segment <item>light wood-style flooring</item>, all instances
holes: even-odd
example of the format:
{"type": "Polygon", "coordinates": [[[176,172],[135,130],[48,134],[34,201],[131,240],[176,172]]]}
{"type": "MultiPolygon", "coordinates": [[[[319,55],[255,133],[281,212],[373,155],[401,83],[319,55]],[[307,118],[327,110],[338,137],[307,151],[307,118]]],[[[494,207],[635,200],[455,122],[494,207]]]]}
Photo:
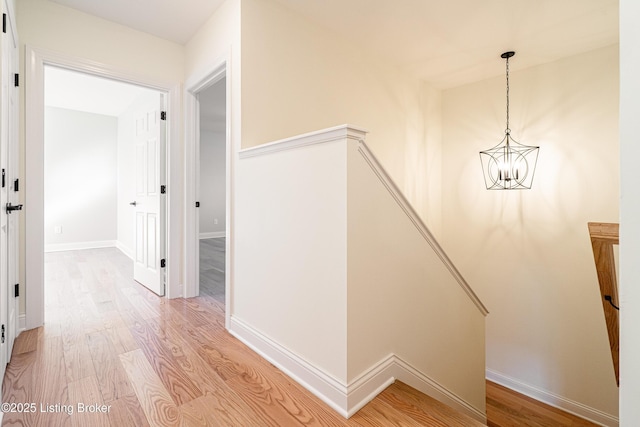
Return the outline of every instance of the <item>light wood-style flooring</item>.
{"type": "Polygon", "coordinates": [[[401,383],[396,383],[349,420],[345,420],[326,405],[233,337],[224,328],[224,305],[204,291],[199,298],[170,300],[160,298],[132,280],[132,262],[115,248],[103,249],[49,253],[45,257],[46,305],[45,326],[21,333],[16,342],[11,363],[7,367],[3,388],[3,402],[37,403],[36,412],[4,414],[3,425],[8,426],[278,426],[312,425],[317,426],[398,426],[402,425],[477,426],[481,425],[401,383]],[[93,409],[105,409],[106,412],[79,412],[79,403],[93,409]]]}
{"type": "Polygon", "coordinates": [[[489,427],[517,427],[521,426],[540,427],[555,427],[598,426],[595,424],[551,406],[545,404],[497,384],[487,381],[487,415],[489,427]]]}
{"type": "MultiPolygon", "coordinates": [[[[347,421],[315,397],[224,330],[224,306],[215,296],[202,291],[199,298],[170,300],[160,298],[132,280],[132,262],[115,248],[46,253],[46,305],[45,326],[22,333],[16,341],[11,362],[7,367],[3,388],[3,402],[36,403],[35,412],[4,413],[3,426],[118,426],[367,426],[479,426],[483,425],[399,382],[395,383],[347,421]],[[85,404],[84,413],[78,404],[85,404]]],[[[490,426],[564,426],[583,425],[557,414],[531,409],[529,403],[516,400],[498,388],[488,387],[488,409],[490,426]],[[528,420],[521,423],[521,413],[528,420]]]]}

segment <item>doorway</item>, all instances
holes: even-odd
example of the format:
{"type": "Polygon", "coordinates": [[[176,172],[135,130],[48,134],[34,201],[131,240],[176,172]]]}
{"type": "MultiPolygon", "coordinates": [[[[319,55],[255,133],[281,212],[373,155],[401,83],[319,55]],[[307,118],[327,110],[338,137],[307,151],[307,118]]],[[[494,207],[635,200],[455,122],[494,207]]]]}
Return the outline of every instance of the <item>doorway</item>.
{"type": "Polygon", "coordinates": [[[134,265],[134,279],[160,296],[164,295],[165,280],[161,263],[164,253],[164,200],[160,187],[164,180],[164,127],[160,118],[165,95],[155,90],[51,66],[45,66],[45,81],[44,171],[46,178],[44,189],[44,226],[45,252],[91,249],[116,247],[131,259],[134,265]]]}
{"type": "Polygon", "coordinates": [[[197,215],[198,213],[199,267],[199,295],[208,295],[215,299],[222,304],[225,304],[226,246],[226,135],[226,77],[222,79],[198,93],[199,111],[199,161],[197,215]]]}
{"type": "MultiPolygon", "coordinates": [[[[227,57],[200,74],[195,74],[188,78],[185,85],[186,89],[184,101],[185,109],[185,199],[186,203],[184,237],[185,297],[199,296],[200,290],[200,196],[201,182],[200,171],[201,164],[200,155],[200,141],[201,135],[200,126],[202,102],[208,95],[218,93],[217,99],[218,111],[224,106],[225,177],[224,238],[217,241],[220,245],[224,244],[224,303],[215,303],[223,306],[225,313],[225,327],[229,328],[233,303],[232,285],[234,276],[233,265],[233,248],[234,244],[233,227],[233,156],[237,149],[232,147],[233,136],[231,124],[233,120],[231,116],[232,90],[234,86],[231,75],[226,72],[230,58],[227,57]],[[224,101],[222,94],[224,87],[224,101]],[[212,92],[207,91],[211,88],[212,92]]],[[[221,114],[217,120],[222,120],[221,114]]],[[[207,164],[202,168],[209,168],[207,164]]]]}
{"type": "MultiPolygon", "coordinates": [[[[26,172],[26,205],[30,207],[26,210],[25,268],[26,286],[25,329],[35,328],[44,324],[44,185],[45,181],[44,168],[44,82],[45,66],[51,66],[135,85],[161,92],[166,94],[165,122],[167,139],[165,147],[157,146],[154,153],[165,155],[166,164],[163,169],[168,174],[158,184],[166,185],[165,189],[179,188],[181,166],[178,160],[181,148],[180,143],[179,109],[180,85],[143,79],[105,64],[97,64],[90,61],[63,55],[43,49],[27,47],[26,100],[26,172]]],[[[167,235],[166,245],[167,255],[164,270],[167,297],[174,298],[183,295],[183,290],[179,284],[180,247],[176,243],[180,241],[180,203],[171,203],[173,197],[177,201],[180,197],[180,193],[167,190],[165,196],[167,216],[166,231],[167,235]]],[[[162,223],[156,222],[144,226],[165,228],[162,223]]]]}

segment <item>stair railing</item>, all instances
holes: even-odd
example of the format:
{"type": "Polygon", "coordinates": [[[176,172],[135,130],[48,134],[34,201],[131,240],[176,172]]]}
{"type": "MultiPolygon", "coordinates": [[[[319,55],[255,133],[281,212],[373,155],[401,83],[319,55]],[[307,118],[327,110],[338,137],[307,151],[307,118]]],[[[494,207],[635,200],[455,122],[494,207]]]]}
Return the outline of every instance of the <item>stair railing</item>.
{"type": "Polygon", "coordinates": [[[611,223],[588,223],[589,230],[597,273],[605,318],[614,368],[615,375],[617,384],[619,385],[619,313],[618,290],[614,251],[613,245],[619,245],[619,224],[611,223]]]}

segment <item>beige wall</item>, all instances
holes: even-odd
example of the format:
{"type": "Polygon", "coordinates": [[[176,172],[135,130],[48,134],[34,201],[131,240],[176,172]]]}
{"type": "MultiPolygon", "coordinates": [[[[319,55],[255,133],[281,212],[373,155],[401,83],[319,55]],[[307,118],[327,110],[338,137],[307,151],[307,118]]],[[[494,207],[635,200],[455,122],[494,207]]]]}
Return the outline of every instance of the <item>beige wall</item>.
{"type": "Polygon", "coordinates": [[[330,31],[270,0],[244,0],[242,6],[242,146],[246,148],[299,134],[348,123],[367,129],[369,144],[386,169],[416,208],[429,226],[438,227],[429,209],[435,208],[428,203],[429,192],[438,192],[439,177],[427,171],[427,166],[435,161],[430,155],[438,155],[428,144],[439,144],[436,130],[425,125],[425,109],[437,113],[437,93],[380,59],[369,56],[363,49],[350,45],[330,31]],[[433,137],[425,141],[425,133],[433,137]]]}
{"type": "Polygon", "coordinates": [[[222,60],[232,55],[233,62],[231,71],[239,76],[240,68],[240,0],[227,0],[221,5],[185,46],[185,74],[187,82],[190,78],[200,77],[209,72],[222,60]]]}
{"type": "Polygon", "coordinates": [[[620,370],[621,374],[620,399],[620,419],[623,426],[640,425],[640,406],[638,402],[640,390],[640,337],[638,330],[640,323],[640,287],[637,282],[640,275],[640,264],[638,260],[640,251],[640,169],[637,162],[640,157],[640,145],[637,138],[640,133],[640,88],[638,76],[640,75],[640,52],[637,47],[640,36],[640,4],[635,0],[620,0],[620,74],[621,84],[620,97],[621,193],[621,243],[620,248],[621,278],[619,299],[621,310],[620,370]]]}
{"type": "MultiPolygon", "coordinates": [[[[394,354],[453,393],[475,409],[472,416],[485,415],[485,315],[456,280],[429,241],[419,232],[411,217],[401,208],[388,189],[380,180],[354,142],[349,142],[347,146],[348,159],[347,202],[347,267],[348,381],[353,382],[390,354],[394,354]]],[[[423,391],[439,398],[432,390],[422,387],[423,391]]],[[[422,384],[410,384],[419,389],[422,384]]]]}
{"type": "Polygon", "coordinates": [[[618,110],[618,47],[613,46],[511,74],[511,127],[514,138],[523,144],[540,145],[540,155],[532,190],[522,191],[487,191],[484,186],[478,152],[497,144],[504,135],[505,95],[504,76],[445,91],[443,95],[443,213],[444,245],[454,261],[488,307],[490,314],[487,320],[487,367],[489,371],[615,416],[618,411],[618,398],[594,263],[586,223],[590,221],[618,222],[619,177],[618,110]]]}
{"type": "MultiPolygon", "coordinates": [[[[183,78],[184,50],[182,46],[60,5],[53,2],[41,0],[21,0],[16,3],[17,22],[20,40],[21,74],[25,75],[25,45],[35,48],[45,49],[68,56],[93,61],[97,64],[103,64],[141,79],[173,85],[179,85],[183,78]]],[[[24,115],[21,115],[20,131],[22,175],[20,180],[24,181],[24,166],[25,162],[24,145],[24,115]]],[[[24,261],[25,257],[23,244],[21,256],[21,283],[24,283],[25,273],[24,261]]],[[[28,82],[20,87],[21,97],[21,105],[24,105],[24,89],[28,82]]],[[[25,242],[24,221],[21,221],[21,241],[25,242]]],[[[20,298],[20,312],[24,313],[24,299],[20,298]]]]}

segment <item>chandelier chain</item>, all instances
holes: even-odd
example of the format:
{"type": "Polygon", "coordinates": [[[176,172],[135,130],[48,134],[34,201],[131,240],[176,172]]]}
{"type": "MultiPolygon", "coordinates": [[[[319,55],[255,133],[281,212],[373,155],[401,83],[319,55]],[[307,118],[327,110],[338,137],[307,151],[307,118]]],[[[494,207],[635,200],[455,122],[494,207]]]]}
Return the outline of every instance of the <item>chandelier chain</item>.
{"type": "Polygon", "coordinates": [[[506,60],[506,128],[505,132],[506,134],[510,134],[509,122],[509,57],[507,57],[506,60]]]}

